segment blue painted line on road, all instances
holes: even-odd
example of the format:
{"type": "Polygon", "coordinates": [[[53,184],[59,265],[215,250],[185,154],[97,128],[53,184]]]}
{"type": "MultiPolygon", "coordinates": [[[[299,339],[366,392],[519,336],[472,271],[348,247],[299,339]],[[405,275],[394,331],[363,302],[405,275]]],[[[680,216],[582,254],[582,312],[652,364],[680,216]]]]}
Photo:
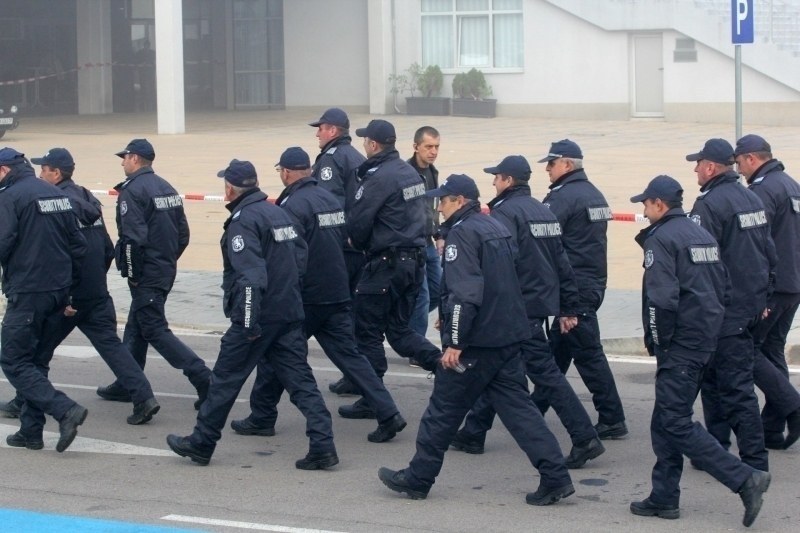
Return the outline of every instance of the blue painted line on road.
{"type": "Polygon", "coordinates": [[[155,526],[128,522],[91,519],[73,516],[50,514],[8,509],[0,509],[0,523],[3,531],[16,531],[30,533],[165,533],[202,533],[201,530],[155,526]]]}

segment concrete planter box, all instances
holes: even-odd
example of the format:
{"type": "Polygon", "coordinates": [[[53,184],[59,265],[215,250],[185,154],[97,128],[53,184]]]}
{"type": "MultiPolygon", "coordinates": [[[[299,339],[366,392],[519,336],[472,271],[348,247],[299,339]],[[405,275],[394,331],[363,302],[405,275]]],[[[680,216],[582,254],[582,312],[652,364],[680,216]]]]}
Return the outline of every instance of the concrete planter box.
{"type": "Polygon", "coordinates": [[[452,116],[478,117],[487,118],[494,118],[496,114],[496,99],[489,99],[479,100],[454,98],[452,101],[452,116]]]}
{"type": "Polygon", "coordinates": [[[451,99],[446,97],[406,97],[406,110],[408,115],[426,115],[445,116],[450,115],[450,107],[451,99]]]}

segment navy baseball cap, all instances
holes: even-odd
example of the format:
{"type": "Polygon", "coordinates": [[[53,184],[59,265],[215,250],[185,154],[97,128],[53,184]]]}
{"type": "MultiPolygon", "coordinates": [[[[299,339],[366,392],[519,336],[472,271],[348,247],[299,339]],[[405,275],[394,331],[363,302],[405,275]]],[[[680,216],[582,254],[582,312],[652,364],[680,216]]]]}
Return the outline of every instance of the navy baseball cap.
{"type": "Polygon", "coordinates": [[[309,126],[317,127],[323,124],[328,124],[340,127],[345,129],[349,129],[350,125],[349,119],[347,113],[342,109],[334,107],[327,109],[319,119],[315,122],[309,123],[309,126]]]}
{"type": "Polygon", "coordinates": [[[285,150],[280,157],[279,162],[275,165],[290,170],[302,170],[310,168],[310,159],[308,154],[301,147],[290,147],[285,150]]]}
{"type": "Polygon", "coordinates": [[[696,153],[689,154],[685,157],[687,161],[694,161],[707,160],[726,165],[731,165],[734,161],[734,150],[728,141],[720,138],[713,138],[706,141],[702,150],[696,153]]]}
{"type": "Polygon", "coordinates": [[[479,191],[474,180],[465,174],[451,174],[438,188],[427,191],[425,195],[428,197],[461,196],[473,200],[478,200],[479,196],[479,191]]]}
{"type": "Polygon", "coordinates": [[[682,201],[683,189],[679,182],[673,178],[667,175],[659,175],[651,180],[643,193],[636,195],[630,198],[631,203],[640,203],[647,199],[660,199],[665,202],[676,201],[682,201]]]}
{"type": "Polygon", "coordinates": [[[129,142],[125,149],[115,154],[121,158],[128,154],[136,154],[152,162],[155,158],[155,153],[153,147],[150,142],[145,139],[134,139],[129,142]]]}
{"type": "Polygon", "coordinates": [[[24,154],[19,152],[12,148],[8,147],[3,147],[5,148],[0,149],[0,165],[4,165],[8,166],[16,164],[24,161],[24,154]]]}
{"type": "Polygon", "coordinates": [[[248,161],[241,161],[236,159],[232,159],[227,168],[218,172],[217,176],[224,179],[231,184],[238,187],[248,187],[255,186],[258,182],[256,170],[252,163],[248,161]]]}
{"type": "Polygon", "coordinates": [[[521,155],[511,155],[504,158],[497,166],[493,167],[483,168],[484,172],[491,174],[504,174],[525,181],[529,180],[531,173],[531,168],[526,158],[521,155]]]}
{"type": "Polygon", "coordinates": [[[568,139],[564,139],[553,143],[552,143],[547,155],[538,161],[538,163],[542,163],[552,161],[561,158],[583,159],[583,155],[578,144],[568,139]]]}
{"type": "Polygon", "coordinates": [[[734,155],[737,156],[744,154],[759,152],[771,152],[771,147],[767,141],[760,136],[753,134],[748,134],[739,139],[736,144],[734,155]]]}
{"type": "Polygon", "coordinates": [[[46,165],[53,168],[64,169],[73,169],[75,165],[73,158],[68,150],[64,148],[51,148],[44,156],[37,158],[31,158],[31,163],[38,165],[46,165]]]}
{"type": "Polygon", "coordinates": [[[366,128],[356,128],[356,135],[360,137],[366,137],[381,144],[392,144],[396,142],[396,134],[394,126],[390,122],[379,119],[371,120],[366,128]]]}

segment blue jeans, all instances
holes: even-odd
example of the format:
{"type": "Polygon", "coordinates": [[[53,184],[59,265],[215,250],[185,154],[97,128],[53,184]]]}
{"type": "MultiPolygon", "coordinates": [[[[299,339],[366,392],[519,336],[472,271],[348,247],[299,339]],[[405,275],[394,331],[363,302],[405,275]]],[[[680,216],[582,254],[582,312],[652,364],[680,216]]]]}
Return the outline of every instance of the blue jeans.
{"type": "Polygon", "coordinates": [[[409,327],[418,334],[425,336],[428,328],[428,314],[439,307],[440,299],[440,286],[442,273],[441,262],[435,243],[427,244],[425,249],[426,257],[426,261],[425,278],[421,286],[409,323],[409,327]]]}

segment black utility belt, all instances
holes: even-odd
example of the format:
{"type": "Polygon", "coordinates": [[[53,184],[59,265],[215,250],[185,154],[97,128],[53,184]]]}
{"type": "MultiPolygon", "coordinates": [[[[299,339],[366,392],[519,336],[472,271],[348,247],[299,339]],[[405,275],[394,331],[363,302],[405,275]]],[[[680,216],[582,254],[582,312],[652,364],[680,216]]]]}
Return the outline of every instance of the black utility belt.
{"type": "Polygon", "coordinates": [[[417,259],[423,256],[424,252],[424,247],[414,247],[408,248],[402,247],[404,248],[389,248],[377,253],[370,255],[370,260],[377,258],[383,258],[391,260],[400,259],[417,259]]]}

